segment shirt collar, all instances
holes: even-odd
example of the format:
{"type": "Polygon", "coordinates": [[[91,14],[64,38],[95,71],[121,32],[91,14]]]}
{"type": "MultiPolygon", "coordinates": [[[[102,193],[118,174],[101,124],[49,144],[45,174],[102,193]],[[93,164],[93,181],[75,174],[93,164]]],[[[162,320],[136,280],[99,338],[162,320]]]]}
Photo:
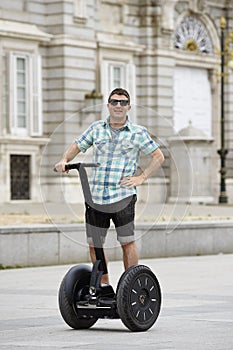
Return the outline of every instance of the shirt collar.
{"type": "MultiPolygon", "coordinates": [[[[131,124],[132,124],[127,115],[126,117],[126,123],[120,128],[122,129],[126,129],[131,130],[131,124]]],[[[104,123],[105,126],[110,127],[110,117],[108,117],[104,123]]]]}

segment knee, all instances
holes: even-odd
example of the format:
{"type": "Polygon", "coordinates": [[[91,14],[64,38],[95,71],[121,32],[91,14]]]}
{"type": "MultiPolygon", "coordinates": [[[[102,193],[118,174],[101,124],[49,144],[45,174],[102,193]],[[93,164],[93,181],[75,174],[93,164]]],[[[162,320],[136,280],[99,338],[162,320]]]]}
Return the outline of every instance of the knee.
{"type": "Polygon", "coordinates": [[[135,243],[133,240],[132,242],[126,243],[122,243],[121,246],[124,251],[128,251],[135,247],[135,243]]]}

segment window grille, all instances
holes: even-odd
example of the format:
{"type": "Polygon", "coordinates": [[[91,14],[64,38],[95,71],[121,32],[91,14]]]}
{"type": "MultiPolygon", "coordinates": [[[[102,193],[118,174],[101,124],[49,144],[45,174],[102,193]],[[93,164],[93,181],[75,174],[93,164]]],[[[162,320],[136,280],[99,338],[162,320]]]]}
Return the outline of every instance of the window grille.
{"type": "Polygon", "coordinates": [[[11,200],[26,200],[30,199],[30,155],[11,155],[10,158],[10,169],[11,191],[11,200]]]}

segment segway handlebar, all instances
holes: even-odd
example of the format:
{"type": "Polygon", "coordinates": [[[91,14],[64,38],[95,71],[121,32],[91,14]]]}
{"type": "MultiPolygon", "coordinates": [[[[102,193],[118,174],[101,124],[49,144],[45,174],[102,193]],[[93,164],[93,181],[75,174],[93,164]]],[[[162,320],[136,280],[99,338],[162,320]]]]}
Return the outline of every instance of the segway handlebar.
{"type": "Polygon", "coordinates": [[[71,170],[75,169],[79,170],[81,166],[82,168],[91,167],[99,167],[100,165],[100,163],[70,163],[72,164],[68,164],[65,166],[65,170],[71,170]]]}
{"type": "MultiPolygon", "coordinates": [[[[87,175],[85,168],[90,167],[99,167],[100,165],[100,163],[71,163],[65,165],[65,171],[73,170],[74,169],[78,171],[80,176],[81,183],[84,195],[85,200],[89,205],[94,206],[88,180],[87,175]]],[[[54,168],[54,171],[57,172],[56,168],[54,168]]]]}
{"type": "MultiPolygon", "coordinates": [[[[100,165],[100,163],[70,163],[72,164],[67,164],[65,167],[65,169],[66,171],[75,169],[78,170],[81,168],[92,167],[99,167],[100,165]]],[[[56,168],[54,168],[54,171],[57,172],[56,168]]]]}

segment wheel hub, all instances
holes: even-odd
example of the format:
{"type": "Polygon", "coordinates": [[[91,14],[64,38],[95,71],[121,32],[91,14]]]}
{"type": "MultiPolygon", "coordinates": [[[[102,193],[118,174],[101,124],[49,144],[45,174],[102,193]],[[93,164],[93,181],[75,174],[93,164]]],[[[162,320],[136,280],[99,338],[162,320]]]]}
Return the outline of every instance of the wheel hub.
{"type": "Polygon", "coordinates": [[[139,301],[139,305],[143,307],[146,307],[149,301],[149,294],[148,290],[144,288],[144,289],[141,290],[139,294],[138,301],[139,301]]]}

